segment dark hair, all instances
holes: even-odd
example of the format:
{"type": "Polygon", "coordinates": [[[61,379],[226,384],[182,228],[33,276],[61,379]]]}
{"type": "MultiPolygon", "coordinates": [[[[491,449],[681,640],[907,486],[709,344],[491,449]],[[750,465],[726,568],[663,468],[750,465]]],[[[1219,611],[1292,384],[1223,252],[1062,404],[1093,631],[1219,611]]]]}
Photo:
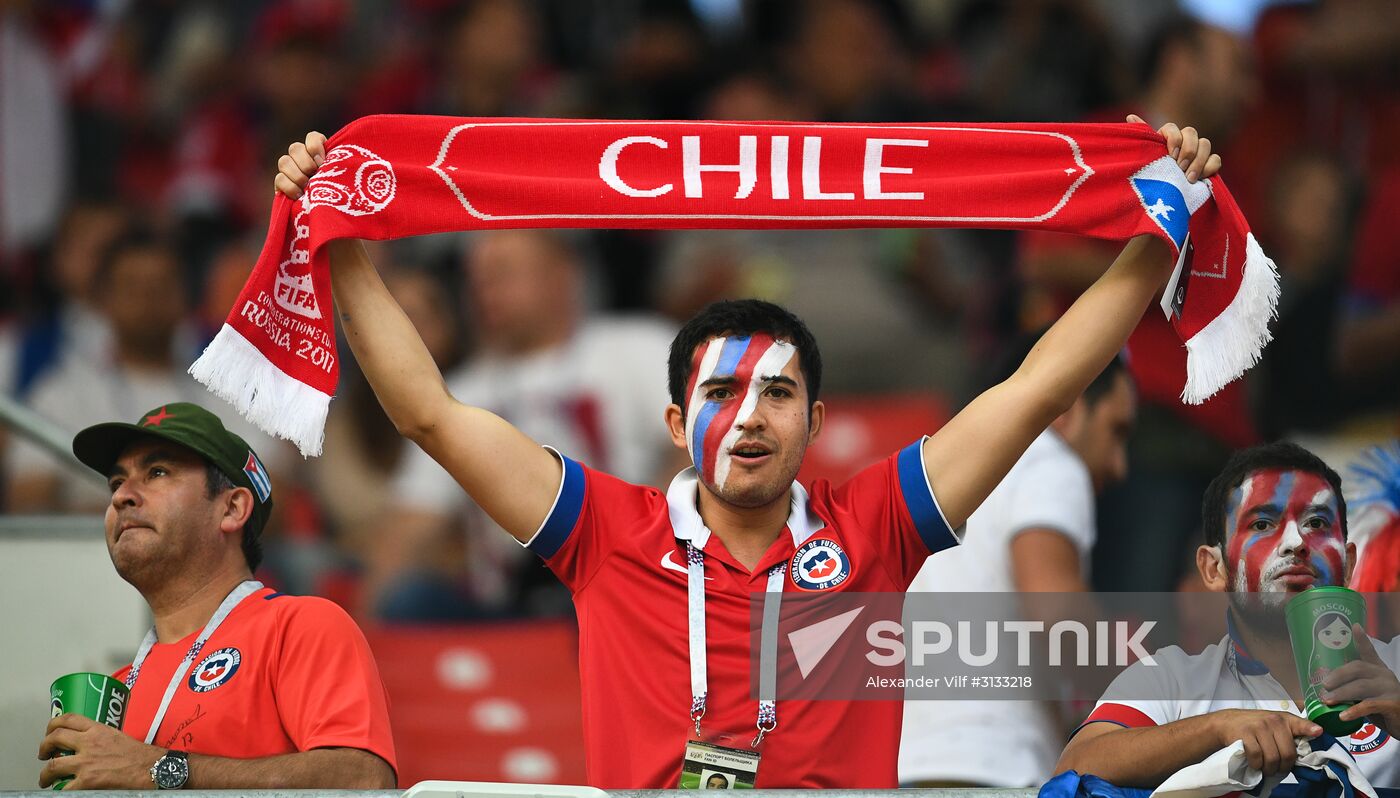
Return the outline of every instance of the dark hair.
{"type": "MultiPolygon", "coordinates": [[[[993,384],[998,384],[1010,378],[1019,368],[1048,329],[1044,328],[1019,336],[1012,341],[997,364],[993,374],[993,384]]],[[[1087,405],[1091,408],[1112,391],[1120,374],[1125,375],[1131,380],[1131,374],[1128,370],[1125,355],[1119,352],[1104,368],[1081,394],[1087,405]]]]}
{"type": "MultiPolygon", "coordinates": [[[[243,525],[241,547],[250,572],[256,570],[263,558],[263,554],[260,538],[260,531],[253,528],[250,520],[243,525]]],[[[238,487],[229,476],[211,462],[206,461],[207,498],[211,499],[223,492],[238,487]]]]}
{"type": "Polygon", "coordinates": [[[1183,13],[1174,13],[1160,23],[1153,31],[1142,49],[1137,65],[1138,86],[1142,89],[1147,89],[1158,76],[1167,54],[1180,46],[1190,47],[1194,51],[1198,52],[1201,47],[1206,25],[1198,19],[1183,13]]]}
{"type": "Polygon", "coordinates": [[[815,340],[807,326],[798,317],[776,304],[755,299],[717,301],[704,308],[678,331],[671,345],[668,362],[668,383],[671,400],[685,412],[687,398],[684,394],[691,375],[696,347],[713,338],[723,336],[745,336],[762,332],[793,345],[797,350],[800,368],[807,386],[809,408],[817,400],[820,390],[822,367],[821,357],[815,340]]]}
{"type": "Polygon", "coordinates": [[[1132,379],[1122,355],[1120,354],[1114,357],[1103,370],[1094,379],[1081,395],[1091,408],[1111,392],[1120,374],[1128,378],[1131,383],[1132,379]]]}
{"type": "Polygon", "coordinates": [[[183,271],[179,269],[179,262],[174,250],[168,241],[160,236],[151,228],[143,224],[133,224],[105,246],[101,251],[93,275],[93,285],[99,290],[106,289],[116,265],[121,258],[133,252],[157,252],[170,258],[176,265],[176,278],[183,283],[184,277],[183,271]]]}
{"type": "Polygon", "coordinates": [[[1202,506],[1202,527],[1206,545],[1223,546],[1226,538],[1226,510],[1230,493],[1241,485],[1249,475],[1260,470],[1275,469],[1304,472],[1323,477],[1331,486],[1338,505],[1339,519],[1344,540],[1347,535],[1346,506],[1339,474],[1313,453],[1293,443],[1279,441],[1235,452],[1220,472],[1206,488],[1202,506]]]}
{"type": "Polygon", "coordinates": [[[1316,638],[1320,631],[1337,620],[1341,620],[1350,630],[1351,623],[1349,618],[1341,612],[1329,611],[1321,614],[1315,619],[1312,630],[1312,636],[1316,638]]]}

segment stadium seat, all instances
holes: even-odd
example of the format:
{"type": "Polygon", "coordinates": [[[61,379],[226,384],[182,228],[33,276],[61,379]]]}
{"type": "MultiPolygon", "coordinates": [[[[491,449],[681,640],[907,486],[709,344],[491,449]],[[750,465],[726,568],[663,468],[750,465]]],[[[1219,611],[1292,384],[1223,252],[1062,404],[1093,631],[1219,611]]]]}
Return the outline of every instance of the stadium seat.
{"type": "Polygon", "coordinates": [[[366,631],[390,698],[390,711],[398,759],[401,786],[429,779],[566,784],[582,784],[585,780],[575,626],[567,620],[444,627],[380,628],[366,631]]]}
{"type": "Polygon", "coordinates": [[[862,468],[890,455],[924,435],[933,433],[951,418],[950,404],[944,397],[933,393],[913,393],[879,396],[835,396],[822,398],[827,407],[824,429],[808,453],[798,478],[805,485],[816,479],[830,479],[835,485],[843,482],[862,468]]]}

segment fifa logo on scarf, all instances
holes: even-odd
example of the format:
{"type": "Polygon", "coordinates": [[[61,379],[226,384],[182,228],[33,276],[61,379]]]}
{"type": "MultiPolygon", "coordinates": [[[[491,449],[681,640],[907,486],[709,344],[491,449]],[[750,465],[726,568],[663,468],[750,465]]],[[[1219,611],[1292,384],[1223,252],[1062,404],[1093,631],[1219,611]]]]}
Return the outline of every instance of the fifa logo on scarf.
{"type": "Polygon", "coordinates": [[[289,247],[288,258],[279,265],[273,297],[278,305],[291,312],[312,319],[322,318],[310,272],[311,253],[307,243],[310,233],[306,218],[313,208],[327,206],[353,216],[365,216],[380,212],[393,201],[397,187],[397,179],[392,166],[373,152],[357,145],[342,145],[330,149],[322,166],[310,180],[299,204],[299,210],[293,222],[294,235],[289,247]]]}

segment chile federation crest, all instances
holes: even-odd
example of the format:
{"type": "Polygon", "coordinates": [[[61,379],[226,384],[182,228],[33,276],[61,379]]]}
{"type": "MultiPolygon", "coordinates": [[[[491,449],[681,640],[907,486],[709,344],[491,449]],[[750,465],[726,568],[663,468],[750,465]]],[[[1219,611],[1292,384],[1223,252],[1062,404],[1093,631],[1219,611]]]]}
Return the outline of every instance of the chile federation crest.
{"type": "Polygon", "coordinates": [[[822,591],[837,587],[848,579],[852,571],[848,556],[836,541],[826,538],[817,538],[807,542],[796,551],[790,563],[790,578],[795,586],[804,591],[822,591]]]}
{"type": "Polygon", "coordinates": [[[230,647],[217,650],[206,657],[193,669],[188,681],[189,690],[200,693],[207,692],[219,687],[228,682],[237,671],[241,662],[241,655],[238,649],[230,647]]]}
{"type": "Polygon", "coordinates": [[[1341,738],[1346,748],[1354,754],[1366,754],[1381,748],[1390,739],[1390,735],[1373,723],[1368,722],[1349,737],[1341,738]]]}

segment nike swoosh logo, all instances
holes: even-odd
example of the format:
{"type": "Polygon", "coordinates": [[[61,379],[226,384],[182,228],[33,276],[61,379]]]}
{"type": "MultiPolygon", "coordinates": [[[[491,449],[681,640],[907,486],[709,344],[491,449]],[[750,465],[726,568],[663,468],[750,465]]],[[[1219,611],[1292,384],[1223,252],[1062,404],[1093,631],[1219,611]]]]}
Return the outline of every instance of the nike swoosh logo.
{"type": "MultiPolygon", "coordinates": [[[[668,551],[661,559],[660,564],[663,569],[671,570],[688,575],[688,569],[673,560],[674,551],[668,551]]],[[[707,581],[713,581],[713,577],[706,576],[703,578],[707,581]]]]}

